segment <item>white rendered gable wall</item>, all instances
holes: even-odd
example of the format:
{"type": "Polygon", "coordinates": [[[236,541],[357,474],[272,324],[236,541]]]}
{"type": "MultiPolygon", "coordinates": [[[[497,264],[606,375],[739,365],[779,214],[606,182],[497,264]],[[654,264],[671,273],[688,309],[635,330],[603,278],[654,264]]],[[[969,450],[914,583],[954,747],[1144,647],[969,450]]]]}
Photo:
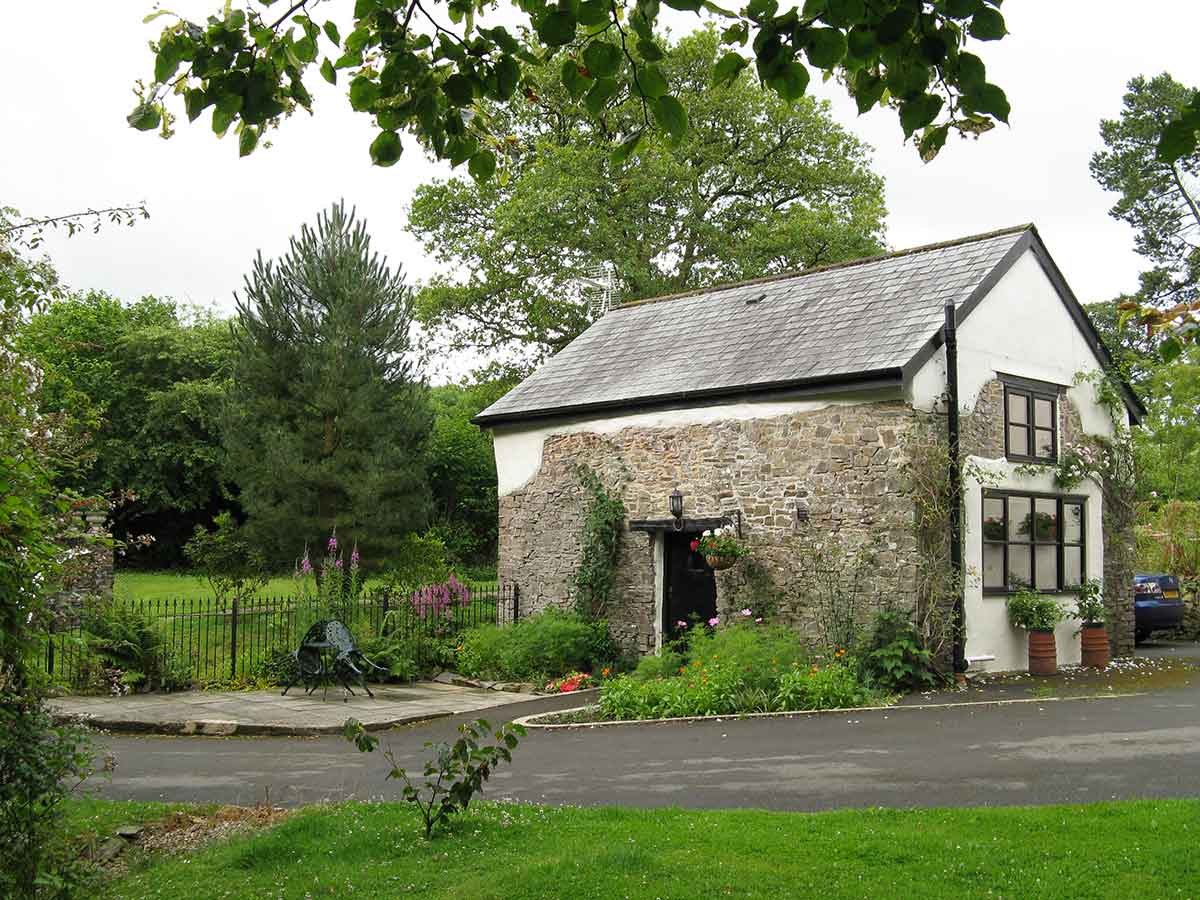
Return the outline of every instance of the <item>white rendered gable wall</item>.
{"type": "MultiPolygon", "coordinates": [[[[1111,436],[1113,428],[1108,412],[1096,402],[1091,384],[1074,385],[1077,373],[1098,371],[1102,367],[1031,250],[1025,252],[958,328],[958,373],[961,411],[971,412],[984,385],[1002,373],[1070,386],[1066,394],[1078,410],[1084,431],[1111,436]]],[[[992,671],[1025,669],[1027,665],[1026,633],[1009,625],[1004,596],[984,596],[982,588],[982,489],[989,488],[1060,494],[1050,474],[1031,477],[1018,475],[1016,465],[1002,458],[994,460],[970,457],[989,477],[984,479],[966,478],[964,500],[964,563],[968,575],[965,595],[966,655],[973,669],[992,671]]],[[[1086,497],[1086,577],[1103,578],[1102,496],[1097,485],[1086,481],[1068,493],[1086,497]]],[[[916,373],[905,389],[914,407],[931,411],[946,389],[944,351],[939,351],[916,373]]],[[[1080,653],[1077,619],[1067,619],[1056,629],[1059,664],[1079,663],[1080,653]]],[[[1111,588],[1128,594],[1132,586],[1122,585],[1111,588]]],[[[1063,596],[1059,601],[1069,606],[1071,597],[1063,596]]]]}

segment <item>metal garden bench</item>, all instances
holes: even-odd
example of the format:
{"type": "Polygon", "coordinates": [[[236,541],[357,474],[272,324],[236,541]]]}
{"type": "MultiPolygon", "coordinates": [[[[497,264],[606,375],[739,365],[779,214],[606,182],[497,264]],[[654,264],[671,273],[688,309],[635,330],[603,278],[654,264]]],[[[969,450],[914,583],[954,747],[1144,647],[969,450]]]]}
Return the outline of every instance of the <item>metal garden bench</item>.
{"type": "Polygon", "coordinates": [[[325,699],[330,681],[336,680],[347,692],[344,701],[354,694],[349,682],[353,678],[370,697],[375,697],[365,682],[366,671],[370,669],[385,671],[384,667],[374,664],[359,650],[349,629],[339,620],[320,620],[309,628],[296,651],[292,653],[296,666],[296,672],[282,692],[284,696],[298,679],[307,688],[306,693],[311,695],[318,686],[324,685],[323,699],[325,699]]]}

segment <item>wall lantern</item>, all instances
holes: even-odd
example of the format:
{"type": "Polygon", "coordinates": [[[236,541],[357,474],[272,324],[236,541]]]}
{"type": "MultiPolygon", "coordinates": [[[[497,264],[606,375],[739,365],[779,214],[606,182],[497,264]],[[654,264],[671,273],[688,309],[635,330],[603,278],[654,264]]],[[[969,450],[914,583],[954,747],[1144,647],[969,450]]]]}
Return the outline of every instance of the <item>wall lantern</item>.
{"type": "Polygon", "coordinates": [[[669,506],[670,512],[674,520],[673,526],[675,531],[681,531],[683,527],[684,494],[676,487],[669,496],[669,506]]]}
{"type": "Polygon", "coordinates": [[[809,510],[807,504],[801,503],[795,507],[795,515],[797,524],[800,525],[806,524],[809,520],[810,516],[809,510]]]}

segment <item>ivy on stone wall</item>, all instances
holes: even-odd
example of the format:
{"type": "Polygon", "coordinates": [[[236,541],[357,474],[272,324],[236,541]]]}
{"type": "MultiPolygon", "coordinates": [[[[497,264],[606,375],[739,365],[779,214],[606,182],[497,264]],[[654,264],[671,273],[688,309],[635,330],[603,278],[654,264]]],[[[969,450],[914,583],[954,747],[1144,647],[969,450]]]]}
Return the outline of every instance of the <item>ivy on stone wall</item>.
{"type": "Polygon", "coordinates": [[[932,428],[916,427],[905,444],[906,458],[901,468],[915,507],[914,524],[918,553],[916,580],[916,600],[913,619],[923,645],[937,664],[949,665],[955,634],[954,605],[963,588],[963,572],[955,570],[950,559],[951,536],[950,524],[953,495],[947,473],[950,468],[949,446],[946,440],[932,428]]]}
{"type": "Polygon", "coordinates": [[[581,551],[579,568],[574,578],[576,608],[582,616],[592,619],[607,618],[608,609],[614,595],[618,557],[626,512],[624,503],[616,493],[607,490],[599,475],[588,466],[581,464],[576,467],[576,473],[588,496],[588,504],[580,536],[581,551]]]}

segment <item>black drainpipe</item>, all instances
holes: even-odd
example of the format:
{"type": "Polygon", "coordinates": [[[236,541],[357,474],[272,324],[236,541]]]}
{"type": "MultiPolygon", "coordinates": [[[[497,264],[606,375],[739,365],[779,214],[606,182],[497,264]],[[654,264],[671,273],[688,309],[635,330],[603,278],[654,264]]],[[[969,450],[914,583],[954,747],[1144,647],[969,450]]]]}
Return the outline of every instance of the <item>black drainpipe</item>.
{"type": "Polygon", "coordinates": [[[948,429],[950,508],[950,562],[955,580],[953,665],[956,673],[965,672],[967,667],[965,656],[965,622],[961,572],[962,568],[961,477],[959,462],[960,451],[959,440],[959,402],[955,308],[952,303],[947,303],[944,310],[945,314],[943,337],[945,346],[948,399],[948,429]]]}

